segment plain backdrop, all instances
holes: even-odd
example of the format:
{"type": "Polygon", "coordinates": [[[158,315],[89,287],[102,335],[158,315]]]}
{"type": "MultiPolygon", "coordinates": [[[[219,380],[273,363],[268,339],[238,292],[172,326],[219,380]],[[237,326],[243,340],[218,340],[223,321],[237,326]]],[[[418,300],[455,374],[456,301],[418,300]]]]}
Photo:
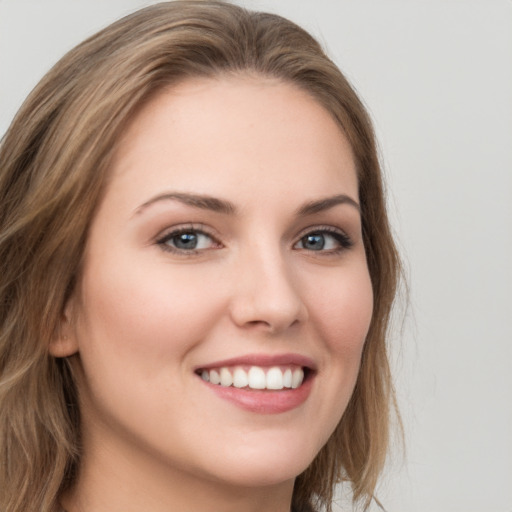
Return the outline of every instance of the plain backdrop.
{"type": "MultiPolygon", "coordinates": [[[[273,11],[293,19],[316,35],[356,88],[368,106],[376,126],[388,183],[393,222],[406,264],[410,293],[409,306],[391,341],[396,382],[406,431],[407,453],[402,459],[396,450],[378,492],[388,512],[512,512],[512,191],[512,4],[511,0],[245,0],[238,2],[251,8],[273,11]]],[[[117,18],[152,2],[140,0],[0,0],[0,134],[4,133],[25,96],[54,62],[75,44],[117,18]]]]}

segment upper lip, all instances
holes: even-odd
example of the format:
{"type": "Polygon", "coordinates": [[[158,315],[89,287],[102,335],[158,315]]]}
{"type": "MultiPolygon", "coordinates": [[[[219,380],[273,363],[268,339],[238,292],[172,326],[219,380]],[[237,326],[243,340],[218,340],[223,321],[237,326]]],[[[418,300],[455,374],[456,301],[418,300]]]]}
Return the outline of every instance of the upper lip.
{"type": "Polygon", "coordinates": [[[291,365],[304,367],[312,370],[316,370],[316,363],[310,358],[301,354],[289,353],[285,353],[281,354],[248,354],[205,364],[197,367],[196,370],[206,370],[216,368],[234,366],[259,366],[263,367],[280,366],[284,366],[291,365]]]}

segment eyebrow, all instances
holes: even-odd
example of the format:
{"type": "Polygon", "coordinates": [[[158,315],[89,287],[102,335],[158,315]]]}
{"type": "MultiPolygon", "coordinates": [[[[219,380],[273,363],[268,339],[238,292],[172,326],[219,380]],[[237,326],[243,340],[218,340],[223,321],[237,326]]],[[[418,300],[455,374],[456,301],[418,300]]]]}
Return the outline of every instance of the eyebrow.
{"type": "MultiPolygon", "coordinates": [[[[170,192],[157,195],[136,208],[135,214],[139,214],[145,209],[155,203],[162,201],[174,200],[195,208],[203,209],[227,215],[236,215],[237,209],[235,205],[229,201],[206,195],[175,192],[170,192]]],[[[360,205],[350,196],[343,194],[333,196],[324,198],[308,202],[301,206],[295,213],[300,217],[316,214],[342,204],[347,204],[352,206],[360,213],[360,205]]]]}
{"type": "Polygon", "coordinates": [[[231,202],[206,195],[202,195],[174,192],[157,195],[138,207],[135,211],[136,215],[149,206],[159,201],[176,200],[186,205],[201,209],[209,210],[214,212],[231,215],[236,214],[237,209],[231,202]]]}
{"type": "Polygon", "coordinates": [[[297,216],[306,216],[316,214],[334,207],[341,204],[347,204],[353,206],[360,214],[360,206],[354,199],[347,195],[343,194],[339,194],[331,197],[328,197],[313,201],[307,203],[300,207],[297,212],[297,216]]]}

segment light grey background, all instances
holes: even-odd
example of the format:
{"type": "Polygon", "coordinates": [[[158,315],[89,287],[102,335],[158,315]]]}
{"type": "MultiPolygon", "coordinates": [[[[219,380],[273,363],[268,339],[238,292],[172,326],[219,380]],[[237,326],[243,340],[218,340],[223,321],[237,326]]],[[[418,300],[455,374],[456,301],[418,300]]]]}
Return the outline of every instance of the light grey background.
{"type": "MultiPolygon", "coordinates": [[[[404,419],[408,449],[404,461],[395,455],[378,492],[388,512],[512,512],[512,299],[512,2],[508,0],[280,0],[243,0],[242,5],[278,12],[305,26],[319,38],[368,104],[376,125],[388,179],[393,222],[405,257],[410,289],[410,305],[402,332],[393,336],[393,355],[400,405],[404,419]]],[[[68,49],[121,15],[154,2],[138,0],[0,0],[0,134],[4,133],[17,108],[46,70],[68,49]]]]}

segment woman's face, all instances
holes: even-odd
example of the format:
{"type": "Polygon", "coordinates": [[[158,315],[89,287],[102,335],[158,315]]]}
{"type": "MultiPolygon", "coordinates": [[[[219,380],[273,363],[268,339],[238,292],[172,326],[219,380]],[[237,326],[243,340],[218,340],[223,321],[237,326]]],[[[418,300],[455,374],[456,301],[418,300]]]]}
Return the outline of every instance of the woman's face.
{"type": "Polygon", "coordinates": [[[372,292],[362,239],[355,166],[350,146],[331,116],[306,93],[289,84],[263,78],[233,77],[188,81],[158,95],[142,109],[126,129],[115,158],[107,191],[91,226],[80,284],[67,309],[73,343],[80,356],[78,383],[82,410],[86,462],[107,453],[111,465],[153,464],[191,478],[248,486],[289,483],[310,463],[338,424],[353,390],[372,313],[372,292]]]}

